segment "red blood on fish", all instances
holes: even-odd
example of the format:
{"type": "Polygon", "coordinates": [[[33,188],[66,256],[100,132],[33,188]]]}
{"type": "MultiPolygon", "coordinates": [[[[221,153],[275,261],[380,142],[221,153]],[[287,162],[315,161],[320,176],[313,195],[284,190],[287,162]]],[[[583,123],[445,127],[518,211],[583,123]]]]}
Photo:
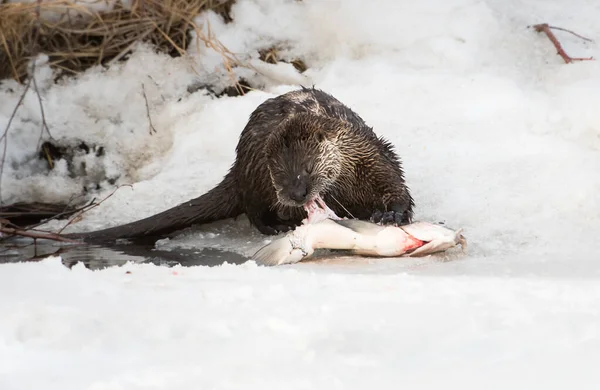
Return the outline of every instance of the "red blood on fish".
{"type": "Polygon", "coordinates": [[[424,245],[426,243],[423,241],[419,240],[412,236],[408,235],[406,239],[406,244],[405,251],[407,251],[418,248],[424,245]]]}

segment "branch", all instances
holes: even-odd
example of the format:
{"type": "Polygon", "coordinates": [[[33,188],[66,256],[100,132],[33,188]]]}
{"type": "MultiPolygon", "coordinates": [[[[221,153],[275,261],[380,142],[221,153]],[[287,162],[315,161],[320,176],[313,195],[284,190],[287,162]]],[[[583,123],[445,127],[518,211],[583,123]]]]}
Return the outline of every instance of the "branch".
{"type": "Polygon", "coordinates": [[[59,234],[67,227],[73,223],[78,222],[81,218],[84,213],[100,205],[105,201],[114,195],[117,190],[124,186],[133,187],[129,184],[124,184],[118,186],[107,196],[103,199],[97,203],[91,203],[87,206],[83,207],[80,212],[67,222],[56,234],[59,234]]]}
{"type": "MultiPolygon", "coordinates": [[[[80,243],[80,241],[65,237],[61,234],[64,229],[73,223],[80,220],[82,215],[86,212],[98,206],[108,199],[120,188],[124,186],[133,187],[129,184],[124,184],[117,187],[107,196],[99,202],[94,203],[94,200],[87,205],[79,209],[79,213],[67,223],[56,233],[29,228],[25,229],[20,228],[4,218],[0,218],[0,233],[4,233],[13,236],[18,236],[36,239],[45,239],[64,242],[80,243]]],[[[50,220],[56,218],[56,216],[50,219],[50,220]]],[[[49,222],[48,220],[43,223],[49,222]]]]}
{"type": "Polygon", "coordinates": [[[147,115],[149,121],[150,129],[150,135],[157,132],[157,131],[153,125],[150,114],[149,104],[148,103],[147,96],[146,96],[144,83],[142,83],[142,92],[145,102],[146,109],[147,115]]]}
{"type": "MultiPolygon", "coordinates": [[[[26,94],[30,87],[32,80],[30,77],[17,103],[12,112],[4,132],[0,138],[0,142],[3,142],[3,151],[0,163],[0,190],[2,187],[2,179],[7,149],[8,137],[8,132],[14,118],[26,95],[26,94]]],[[[0,204],[2,204],[1,191],[0,192],[0,204]]]]}
{"type": "Polygon", "coordinates": [[[0,225],[0,233],[8,234],[14,236],[18,236],[31,238],[36,239],[44,239],[63,242],[80,243],[80,241],[75,240],[67,238],[58,234],[48,232],[44,232],[33,230],[27,230],[15,228],[5,227],[0,225]]]}
{"type": "Polygon", "coordinates": [[[593,57],[585,58],[575,58],[571,57],[567,54],[558,40],[554,34],[550,29],[556,29],[566,31],[571,33],[583,39],[590,41],[590,40],[572,32],[572,31],[556,27],[551,27],[546,23],[541,24],[537,24],[532,26],[537,32],[544,32],[553,44],[557,50],[557,54],[561,56],[566,63],[571,63],[574,61],[578,61],[593,60],[593,57]]]}
{"type": "Polygon", "coordinates": [[[43,106],[42,100],[37,84],[35,77],[36,60],[34,59],[32,64],[31,73],[31,78],[33,81],[34,88],[39,104],[41,114],[42,122],[41,130],[37,148],[40,147],[44,131],[45,129],[51,139],[53,138],[48,127],[43,106]]]}
{"type": "MultiPolygon", "coordinates": [[[[156,87],[160,90],[160,86],[156,81],[151,75],[147,75],[148,78],[154,83],[156,87]]],[[[165,102],[166,100],[163,94],[159,91],[162,101],[165,102]]]]}
{"type": "Polygon", "coordinates": [[[589,42],[594,42],[593,40],[580,35],[570,30],[563,28],[549,25],[548,27],[551,29],[554,29],[562,31],[567,32],[577,37],[589,42]]]}
{"type": "MultiPolygon", "coordinates": [[[[42,130],[40,136],[40,142],[45,128],[49,136],[52,137],[46,122],[41,98],[35,78],[35,74],[36,60],[34,59],[32,63],[31,71],[31,75],[10,117],[4,132],[0,138],[0,142],[3,142],[3,151],[0,163],[0,191],[2,187],[1,185],[6,155],[8,139],[8,132],[15,116],[25,97],[27,92],[30,88],[32,81],[37,95],[40,107],[42,119],[42,130]]],[[[35,31],[36,37],[39,35],[40,25],[40,8],[42,0],[37,0],[37,4],[35,9],[36,17],[36,27],[35,31]]],[[[31,53],[35,53],[34,43],[38,39],[32,39],[30,43],[30,49],[31,53]]],[[[2,204],[1,191],[0,192],[0,205],[2,204]]]]}
{"type": "Polygon", "coordinates": [[[34,229],[37,227],[47,223],[51,221],[67,215],[71,215],[81,211],[85,211],[95,204],[95,198],[94,198],[86,205],[73,210],[64,211],[60,213],[56,214],[51,217],[31,226],[27,226],[27,229],[34,229]]]}

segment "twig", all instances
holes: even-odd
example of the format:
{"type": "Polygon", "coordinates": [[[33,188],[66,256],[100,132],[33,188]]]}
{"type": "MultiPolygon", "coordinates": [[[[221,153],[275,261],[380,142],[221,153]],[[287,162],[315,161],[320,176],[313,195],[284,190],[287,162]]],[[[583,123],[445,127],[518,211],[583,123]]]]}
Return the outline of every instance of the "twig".
{"type": "MultiPolygon", "coordinates": [[[[532,27],[537,31],[535,32],[544,32],[551,41],[557,50],[557,54],[561,56],[566,63],[571,63],[574,61],[578,61],[593,60],[593,57],[585,58],[574,58],[569,56],[564,50],[562,46],[556,37],[551,30],[551,28],[564,30],[573,33],[570,31],[555,27],[551,27],[546,23],[542,24],[537,24],[532,27]]],[[[582,37],[578,35],[580,37],[584,39],[588,39],[582,37]]],[[[576,35],[578,34],[572,33],[576,35]]]]}
{"type": "MultiPolygon", "coordinates": [[[[30,76],[33,81],[34,88],[39,103],[42,120],[42,124],[39,138],[37,148],[39,148],[41,144],[42,139],[44,130],[47,132],[51,139],[53,138],[48,127],[43,106],[42,99],[40,94],[35,76],[35,72],[37,63],[37,59],[35,57],[32,62],[31,72],[31,76],[30,76]]],[[[40,17],[41,19],[41,6],[42,0],[37,0],[37,5],[35,10],[36,18],[36,38],[31,41],[31,45],[32,53],[37,52],[37,50],[33,51],[34,42],[37,42],[37,38],[41,27],[40,17]]]]}
{"type": "Polygon", "coordinates": [[[20,228],[12,223],[8,220],[0,217],[0,233],[4,233],[13,236],[29,237],[34,239],[34,246],[38,238],[39,238],[65,242],[78,242],[73,240],[51,232],[39,230],[31,229],[24,229],[20,228]]]}
{"type": "MultiPolygon", "coordinates": [[[[160,92],[160,86],[156,81],[151,75],[147,75],[147,76],[155,85],[159,90],[160,92]]],[[[161,98],[164,103],[166,100],[163,94],[161,92],[160,94],[161,98]]]]}
{"type": "Polygon", "coordinates": [[[65,242],[78,243],[79,241],[68,238],[55,233],[47,232],[43,232],[32,230],[27,230],[0,226],[0,232],[11,235],[16,236],[26,237],[36,239],[44,239],[56,241],[65,242]]]}
{"type": "Polygon", "coordinates": [[[249,63],[242,64],[242,61],[237,58],[237,56],[224,46],[222,42],[218,40],[211,30],[211,25],[209,21],[206,21],[206,34],[197,26],[193,24],[197,37],[196,44],[197,51],[200,52],[200,40],[204,43],[205,47],[209,48],[220,54],[223,62],[223,66],[233,84],[240,95],[244,95],[245,93],[236,76],[234,71],[234,67],[243,66],[256,72],[260,73],[256,68],[249,63]]]}
{"type": "Polygon", "coordinates": [[[553,26],[548,25],[548,26],[550,29],[554,29],[562,31],[567,32],[577,37],[589,42],[595,42],[591,39],[587,38],[572,31],[564,28],[553,26]]]}
{"type": "Polygon", "coordinates": [[[31,78],[33,82],[34,89],[37,97],[40,109],[42,120],[42,124],[39,138],[37,148],[39,148],[41,144],[44,131],[45,129],[48,134],[51,140],[53,138],[48,127],[43,106],[41,95],[40,95],[35,76],[36,60],[34,59],[32,64],[31,73],[31,78]]]}
{"type": "Polygon", "coordinates": [[[27,226],[27,229],[34,229],[37,227],[59,218],[66,215],[71,215],[81,211],[85,211],[93,206],[95,201],[94,197],[89,203],[84,206],[81,207],[73,210],[68,211],[64,211],[55,215],[36,224],[29,226],[27,226]]]}
{"type": "Polygon", "coordinates": [[[82,210],[75,216],[66,223],[57,233],[58,234],[59,234],[66,228],[73,223],[79,221],[84,213],[100,205],[105,201],[114,195],[115,192],[122,187],[127,186],[132,188],[132,185],[128,184],[124,184],[118,186],[107,196],[103,199],[97,203],[90,204],[89,207],[86,208],[82,210]]]}
{"type": "MultiPolygon", "coordinates": [[[[41,99],[35,78],[35,74],[36,60],[34,59],[32,63],[31,72],[31,76],[27,82],[26,86],[21,95],[17,104],[13,110],[10,117],[5,130],[3,134],[0,138],[0,142],[4,142],[2,157],[0,163],[0,206],[3,203],[1,195],[2,181],[8,141],[8,132],[15,116],[25,97],[27,92],[30,88],[32,81],[39,101],[42,118],[42,131],[40,137],[40,142],[43,133],[44,125],[51,138],[52,138],[46,122],[41,99]]],[[[36,17],[36,38],[39,34],[40,18],[40,12],[41,0],[37,0],[37,5],[35,9],[36,17]]],[[[31,39],[30,46],[31,53],[34,53],[34,43],[37,39],[31,39]]]]}
{"type": "MultiPolygon", "coordinates": [[[[32,227],[25,229],[20,228],[4,218],[0,218],[0,233],[4,233],[13,236],[18,236],[32,238],[35,240],[39,238],[57,241],[77,243],[79,241],[68,238],[61,235],[62,231],[71,224],[81,219],[81,216],[86,212],[98,206],[108,199],[120,188],[124,186],[132,187],[128,183],[117,187],[107,196],[99,202],[95,203],[94,200],[87,205],[77,210],[78,214],[71,219],[56,233],[41,230],[37,230],[32,227]]],[[[62,213],[44,222],[45,223],[65,213],[62,213]]],[[[34,226],[36,227],[42,224],[41,223],[34,226]]]]}
{"type": "Polygon", "coordinates": [[[146,109],[147,115],[149,121],[150,129],[150,135],[151,135],[154,133],[152,132],[157,133],[157,131],[153,125],[150,113],[149,105],[148,103],[147,96],[146,96],[144,83],[142,83],[142,92],[145,102],[146,109]]]}
{"type": "MultiPolygon", "coordinates": [[[[8,132],[12,123],[13,119],[15,118],[16,114],[24,99],[26,94],[30,87],[32,80],[30,77],[17,103],[12,112],[4,132],[0,138],[0,142],[3,142],[3,150],[2,157],[0,163],[0,189],[2,188],[2,180],[5,161],[7,149],[8,137],[8,132]]],[[[0,190],[0,205],[3,203],[0,190]]]]}

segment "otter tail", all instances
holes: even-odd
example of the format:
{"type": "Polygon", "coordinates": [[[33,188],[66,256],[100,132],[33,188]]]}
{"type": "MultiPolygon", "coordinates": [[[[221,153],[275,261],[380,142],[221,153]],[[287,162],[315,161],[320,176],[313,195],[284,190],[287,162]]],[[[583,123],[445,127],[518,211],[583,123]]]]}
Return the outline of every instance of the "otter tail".
{"type": "Polygon", "coordinates": [[[66,235],[71,238],[82,239],[87,242],[105,242],[119,239],[142,240],[146,241],[158,239],[176,231],[181,230],[196,224],[203,224],[240,215],[243,211],[239,199],[234,178],[231,172],[225,176],[222,182],[205,194],[197,198],[185,202],[179,205],[155,215],[123,225],[86,233],[78,233],[66,235]]]}

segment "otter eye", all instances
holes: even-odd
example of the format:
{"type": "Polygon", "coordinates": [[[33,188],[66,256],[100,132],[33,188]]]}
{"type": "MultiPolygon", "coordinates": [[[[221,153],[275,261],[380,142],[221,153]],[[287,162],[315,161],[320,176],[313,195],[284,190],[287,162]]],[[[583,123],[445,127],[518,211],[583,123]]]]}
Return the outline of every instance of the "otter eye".
{"type": "Polygon", "coordinates": [[[281,172],[276,173],[278,174],[273,175],[274,180],[284,186],[285,186],[289,183],[285,174],[281,172]]]}

